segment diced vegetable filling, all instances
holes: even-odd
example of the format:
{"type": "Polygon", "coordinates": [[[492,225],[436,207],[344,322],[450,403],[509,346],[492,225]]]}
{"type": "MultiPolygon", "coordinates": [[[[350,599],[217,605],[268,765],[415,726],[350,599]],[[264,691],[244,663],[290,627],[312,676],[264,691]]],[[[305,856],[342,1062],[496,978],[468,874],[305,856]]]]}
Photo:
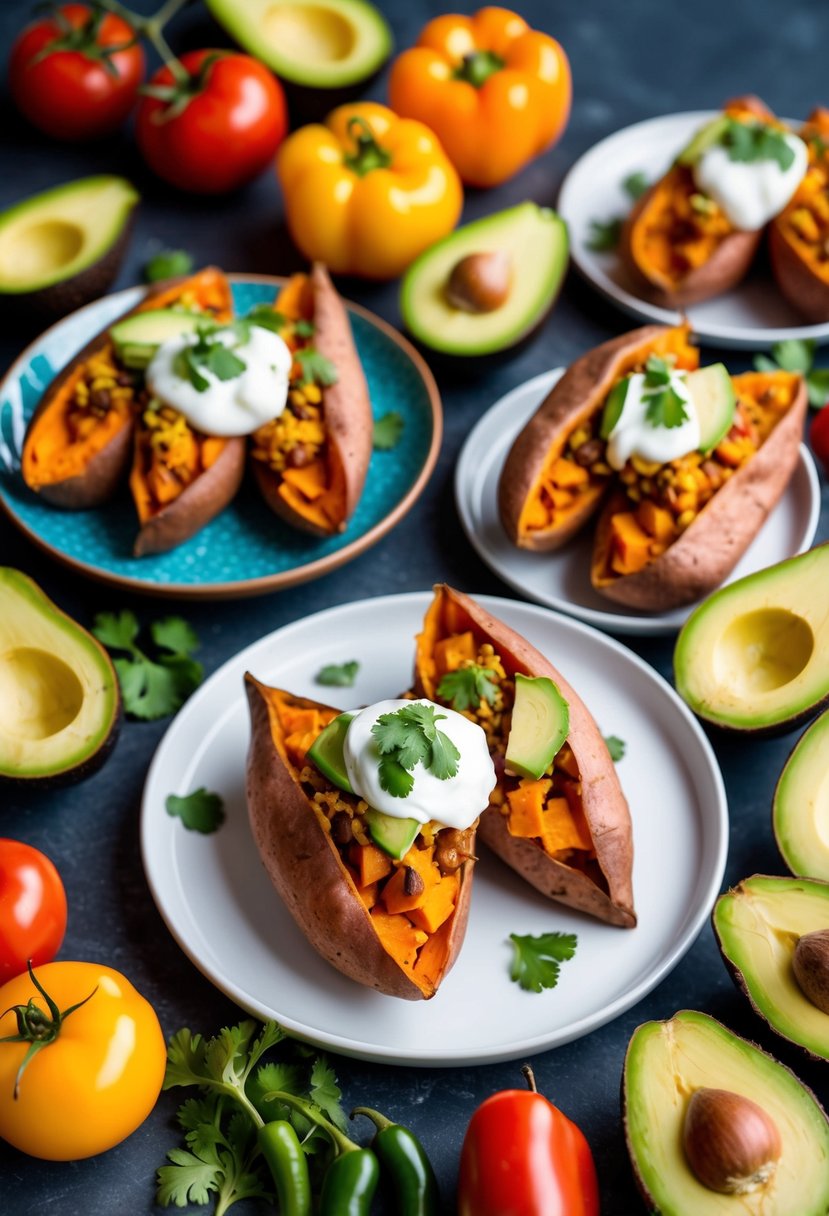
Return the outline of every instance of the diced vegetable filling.
{"type": "Polygon", "coordinates": [[[816,122],[807,124],[802,133],[809,146],[809,168],[782,217],[783,226],[789,241],[818,276],[829,282],[829,111],[820,111],[816,122]]]}
{"type": "Polygon", "coordinates": [[[714,201],[699,192],[690,167],[676,165],[659,185],[636,232],[636,260],[639,265],[648,267],[665,284],[678,285],[693,271],[708,262],[724,239],[734,231],[729,219],[714,201]]]}

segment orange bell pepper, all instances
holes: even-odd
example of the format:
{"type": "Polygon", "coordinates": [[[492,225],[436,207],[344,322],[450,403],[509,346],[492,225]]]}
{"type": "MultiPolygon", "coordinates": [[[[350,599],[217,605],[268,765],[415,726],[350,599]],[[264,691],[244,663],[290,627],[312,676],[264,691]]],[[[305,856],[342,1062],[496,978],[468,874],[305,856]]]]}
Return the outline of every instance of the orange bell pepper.
{"type": "Polygon", "coordinates": [[[472,16],[443,15],[426,24],[415,47],[403,52],[393,64],[389,85],[390,104],[397,113],[420,120],[435,131],[464,182],[484,188],[502,183],[554,142],[563,132],[570,112],[571,77],[568,59],[560,44],[550,36],[530,29],[521,17],[505,8],[485,7],[472,16]]]}
{"type": "Polygon", "coordinates": [[[397,277],[421,252],[453,229],[461,213],[463,194],[460,179],[433,132],[419,122],[400,118],[389,109],[371,101],[338,106],[322,124],[311,124],[296,131],[283,143],[277,158],[277,172],[283,191],[287,224],[294,242],[309,261],[321,260],[333,271],[383,279],[397,277]]]}

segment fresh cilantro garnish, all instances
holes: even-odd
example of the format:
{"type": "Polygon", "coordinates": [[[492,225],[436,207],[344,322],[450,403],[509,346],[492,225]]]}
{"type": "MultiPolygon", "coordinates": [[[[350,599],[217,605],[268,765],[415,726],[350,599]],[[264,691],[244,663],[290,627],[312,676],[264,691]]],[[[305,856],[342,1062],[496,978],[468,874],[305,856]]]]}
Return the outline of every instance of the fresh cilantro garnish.
{"type": "Polygon", "coordinates": [[[620,761],[624,756],[626,749],[626,743],[621,739],[614,735],[603,737],[607,747],[611,758],[614,763],[620,761]]]}
{"type": "Polygon", "coordinates": [[[381,451],[392,450],[399,442],[403,432],[405,423],[401,414],[396,411],[388,411],[374,422],[373,435],[373,449],[381,451]]]}
{"type": "Polygon", "coordinates": [[[215,1213],[224,1213],[235,1203],[248,1197],[273,1201],[275,1197],[257,1160],[261,1160],[253,1123],[241,1112],[226,1113],[227,1100],[215,1093],[202,1098],[187,1100],[178,1111],[178,1120],[185,1133],[186,1149],[172,1149],[166,1154],[170,1164],[158,1168],[156,1199],[160,1205],[183,1207],[189,1203],[208,1204],[212,1193],[216,1196],[215,1213]]]}
{"type": "Polygon", "coordinates": [[[282,331],[288,323],[287,318],[268,304],[260,303],[249,310],[244,319],[248,324],[257,326],[278,333],[282,331]]]}
{"type": "Polygon", "coordinates": [[[337,368],[328,358],[322,355],[312,346],[308,346],[295,351],[294,358],[299,365],[302,373],[300,387],[314,383],[324,388],[337,382],[338,376],[337,368]]]}
{"type": "Polygon", "coordinates": [[[814,151],[816,157],[824,157],[829,149],[829,143],[817,132],[810,136],[808,141],[814,151]]]}
{"type": "Polygon", "coordinates": [[[172,794],[166,798],[165,805],[168,815],[180,817],[186,828],[207,834],[216,830],[224,820],[223,800],[220,796],[202,787],[187,795],[183,796],[172,794]]]}
{"type": "MultiPolygon", "coordinates": [[[[220,381],[235,379],[245,371],[247,364],[235,354],[233,349],[224,343],[216,323],[200,321],[197,328],[195,343],[188,345],[175,357],[174,370],[179,377],[189,381],[199,393],[211,387],[208,373],[220,381]]],[[[244,330],[235,332],[236,344],[243,344],[246,336],[244,330]]]]}
{"type": "Polygon", "coordinates": [[[642,400],[646,402],[646,420],[651,426],[671,428],[681,425],[688,417],[685,399],[680,395],[671,380],[673,370],[672,365],[667,359],[652,355],[647,359],[642,400]]]}
{"type": "Polygon", "coordinates": [[[302,318],[294,322],[293,327],[295,334],[302,338],[312,337],[315,332],[316,326],[312,321],[302,318]]]}
{"type": "Polygon", "coordinates": [[[496,673],[491,669],[472,664],[472,665],[444,674],[437,688],[437,694],[441,699],[450,703],[456,711],[478,709],[482,700],[491,705],[494,703],[498,689],[492,678],[496,673]]]}
{"type": "Polygon", "coordinates": [[[332,664],[322,667],[315,677],[315,681],[321,685],[345,687],[353,686],[360,665],[358,661],[354,660],[339,664],[332,664]]]}
{"type": "Polygon", "coordinates": [[[199,647],[198,636],[183,618],[172,617],[153,622],[149,631],[157,649],[167,652],[152,660],[136,643],[140,626],[134,614],[129,610],[118,613],[101,613],[96,615],[92,630],[94,635],[108,650],[125,652],[129,657],[114,659],[125,711],[134,717],[145,720],[160,718],[177,711],[203,679],[203,666],[191,657],[191,652],[199,647]]]}
{"type": "Polygon", "coordinates": [[[555,987],[558,981],[561,963],[572,958],[576,950],[577,935],[558,932],[549,932],[538,936],[510,934],[510,940],[514,945],[514,955],[510,975],[513,981],[518,982],[523,989],[539,993],[542,989],[555,987]]]}
{"type": "Polygon", "coordinates": [[[622,182],[622,186],[626,193],[634,200],[638,200],[647,190],[650,184],[649,180],[645,173],[641,171],[637,171],[630,174],[625,177],[622,182]]]}
{"type": "Polygon", "coordinates": [[[460,753],[450,738],[436,727],[438,722],[447,716],[439,714],[435,706],[414,702],[395,711],[381,715],[371,729],[380,753],[379,776],[381,788],[395,797],[407,797],[415,782],[410,773],[419,763],[441,781],[457,775],[460,753]]]}
{"type": "Polygon", "coordinates": [[[731,161],[749,163],[767,160],[776,162],[783,171],[787,170],[795,160],[795,151],[786,140],[783,131],[759,122],[745,122],[730,117],[724,126],[720,139],[731,161]]]}
{"type": "Polygon", "coordinates": [[[189,274],[193,267],[194,260],[190,254],[183,250],[162,250],[148,259],[143,268],[144,277],[146,281],[152,283],[169,278],[183,276],[189,274]]]}
{"type": "Polygon", "coordinates": [[[816,343],[813,339],[786,339],[772,346],[771,357],[763,355],[756,355],[753,362],[756,370],[763,372],[773,372],[782,369],[804,375],[810,407],[821,408],[829,397],[829,368],[813,368],[816,343]]]}
{"type": "Polygon", "coordinates": [[[591,251],[600,252],[609,251],[616,248],[620,240],[623,221],[619,216],[606,221],[591,220],[589,233],[586,244],[591,251]]]}
{"type": "Polygon", "coordinates": [[[347,1127],[347,1120],[341,1105],[341,1092],[337,1083],[336,1075],[324,1055],[319,1055],[314,1060],[311,1071],[309,1086],[309,1096],[311,1101],[324,1112],[331,1121],[342,1130],[347,1127]]]}

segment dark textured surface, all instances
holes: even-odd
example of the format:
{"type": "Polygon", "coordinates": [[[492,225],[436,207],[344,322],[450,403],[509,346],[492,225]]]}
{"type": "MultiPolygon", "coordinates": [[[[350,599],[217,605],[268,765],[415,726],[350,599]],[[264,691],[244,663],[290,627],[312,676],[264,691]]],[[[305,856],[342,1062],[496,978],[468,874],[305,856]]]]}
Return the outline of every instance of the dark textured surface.
{"type": "MultiPolygon", "coordinates": [[[[737,93],[757,91],[780,114],[800,116],[826,97],[825,48],[829,22],[824,0],[795,0],[784,7],[767,0],[701,1],[685,7],[648,0],[626,6],[612,0],[557,5],[523,0],[523,15],[559,37],[570,55],[575,77],[575,109],[564,140],[504,188],[468,194],[465,219],[526,198],[550,204],[568,167],[588,146],[618,127],[664,112],[710,107],[737,93]]],[[[138,821],[141,791],[150,758],[168,723],[126,724],[108,765],[84,784],[61,792],[5,791],[0,794],[0,833],[30,841],[56,859],[66,884],[71,918],[61,957],[100,960],[123,970],[155,1005],[166,1034],[185,1024],[210,1033],[240,1013],[200,975],[169,936],[150,897],[139,860],[138,821]]],[[[296,617],[367,595],[422,589],[442,578],[465,590],[510,594],[476,558],[463,537],[452,502],[452,469],[463,440],[482,411],[506,390],[626,328],[626,322],[571,276],[551,318],[516,355],[480,365],[435,363],[446,410],[446,436],[440,462],[426,495],[399,529],[352,565],[313,584],[250,602],[188,606],[186,613],[202,637],[201,657],[209,673],[244,645],[296,617]]],[[[237,197],[202,199],[175,195],[143,171],[128,134],[95,147],[56,145],[20,124],[4,97],[0,114],[4,135],[0,196],[2,205],[61,181],[103,170],[125,173],[137,183],[143,198],[129,255],[115,286],[136,282],[141,264],[158,246],[188,247],[200,262],[214,261],[227,269],[283,273],[300,265],[283,234],[278,188],[269,173],[237,197]]],[[[825,1069],[770,1034],[732,987],[708,927],[679,966],[645,1001],[599,1032],[532,1060],[540,1087],[586,1130],[599,1167],[604,1216],[631,1216],[645,1210],[635,1193],[623,1140],[617,1095],[625,1048],[634,1026],[688,1006],[707,1011],[778,1055],[829,1102],[825,1069]]],[[[178,1138],[171,1121],[179,1096],[166,1094],[144,1126],[123,1145],[97,1159],[68,1165],[36,1162],[0,1146],[0,1210],[9,1216],[47,1209],[63,1216],[153,1212],[154,1170],[178,1138]]],[[[433,1157],[444,1191],[447,1212],[452,1210],[458,1155],[466,1123],[477,1104],[493,1090],[521,1083],[517,1063],[447,1071],[394,1069],[342,1059],[336,1062],[348,1105],[369,1103],[412,1125],[433,1157]]],[[[762,742],[712,736],[728,787],[732,826],[727,879],[784,871],[769,828],[773,786],[796,734],[762,742]]],[[[155,606],[71,577],[46,561],[0,519],[0,562],[25,569],[69,612],[88,624],[95,611],[131,606],[147,620],[155,606]]],[[[413,0],[385,6],[401,47],[441,5],[413,0]]],[[[218,42],[217,29],[195,8],[174,21],[170,37],[178,49],[218,42]]],[[[397,286],[366,286],[348,281],[343,290],[398,325],[397,286]]],[[[11,315],[4,319],[1,351],[8,362],[34,334],[11,315]]],[[[635,642],[633,648],[669,676],[671,643],[664,640],[635,642]]],[[[7,2],[0,11],[3,47],[26,16],[26,6],[7,2]]],[[[820,538],[829,538],[829,508],[825,488],[820,538]]],[[[373,85],[372,96],[384,98],[384,74],[373,85]]],[[[748,361],[730,354],[729,364],[739,371],[748,361]]]]}

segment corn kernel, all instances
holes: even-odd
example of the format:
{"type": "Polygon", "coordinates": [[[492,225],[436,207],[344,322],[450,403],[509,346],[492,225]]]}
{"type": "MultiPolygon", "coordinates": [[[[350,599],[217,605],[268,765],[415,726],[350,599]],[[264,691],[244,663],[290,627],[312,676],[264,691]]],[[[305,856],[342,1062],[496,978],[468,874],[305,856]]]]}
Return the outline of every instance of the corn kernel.
{"type": "Polygon", "coordinates": [[[695,510],[689,509],[684,511],[677,517],[676,524],[680,530],[685,530],[693,521],[696,516],[695,510]]]}
{"type": "Polygon", "coordinates": [[[631,463],[636,471],[643,476],[653,476],[658,472],[661,466],[659,462],[646,461],[637,455],[631,456],[631,463]]]}
{"type": "Polygon", "coordinates": [[[584,427],[579,427],[570,436],[568,441],[570,449],[574,450],[578,448],[588,441],[590,437],[590,433],[588,429],[584,427]]]}
{"type": "Polygon", "coordinates": [[[697,503],[697,495],[695,491],[693,492],[684,492],[679,494],[676,499],[675,508],[678,512],[683,513],[688,510],[695,510],[697,503]]]}
{"type": "Polygon", "coordinates": [[[609,465],[603,461],[596,461],[591,467],[591,472],[597,476],[609,476],[612,471],[609,465]]]}
{"type": "Polygon", "coordinates": [[[305,401],[313,405],[317,405],[321,403],[322,399],[322,391],[318,385],[312,383],[305,386],[302,391],[304,395],[305,401]]]}

